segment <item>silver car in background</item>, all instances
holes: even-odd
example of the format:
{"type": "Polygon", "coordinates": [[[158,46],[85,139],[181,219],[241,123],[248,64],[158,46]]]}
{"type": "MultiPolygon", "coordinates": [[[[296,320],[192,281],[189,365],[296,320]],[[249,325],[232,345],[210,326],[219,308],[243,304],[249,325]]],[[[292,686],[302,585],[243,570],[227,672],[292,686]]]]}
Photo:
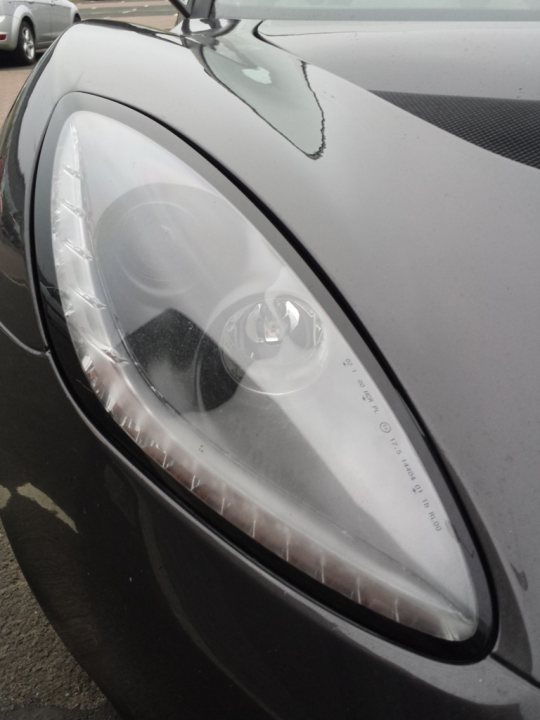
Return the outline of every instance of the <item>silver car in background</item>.
{"type": "Polygon", "coordinates": [[[76,5],[68,0],[0,0],[0,51],[12,51],[16,56],[18,61],[23,64],[31,64],[35,61],[36,53],[48,47],[65,29],[81,19],[76,5]]]}

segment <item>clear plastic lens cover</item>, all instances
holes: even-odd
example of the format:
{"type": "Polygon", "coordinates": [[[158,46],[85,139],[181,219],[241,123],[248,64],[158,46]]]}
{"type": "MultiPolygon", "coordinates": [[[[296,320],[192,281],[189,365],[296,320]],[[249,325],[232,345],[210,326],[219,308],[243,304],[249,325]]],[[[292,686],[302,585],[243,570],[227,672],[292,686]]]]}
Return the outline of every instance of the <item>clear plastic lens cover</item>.
{"type": "Polygon", "coordinates": [[[477,629],[477,600],[464,552],[437,491],[418,454],[372,376],[310,290],[259,231],[223,195],[175,155],[129,126],[89,111],[71,114],[61,133],[54,162],[51,212],[54,259],[64,313],[82,367],[100,402],[133,441],[181,485],[254,540],[300,570],[353,601],[406,626],[445,640],[467,640],[477,629]]]}

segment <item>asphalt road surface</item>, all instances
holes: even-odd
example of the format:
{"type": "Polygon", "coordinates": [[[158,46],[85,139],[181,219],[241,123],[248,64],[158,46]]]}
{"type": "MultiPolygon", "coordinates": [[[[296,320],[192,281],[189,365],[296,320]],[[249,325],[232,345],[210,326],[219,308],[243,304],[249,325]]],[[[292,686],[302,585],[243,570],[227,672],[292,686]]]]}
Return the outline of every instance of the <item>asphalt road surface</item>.
{"type": "Polygon", "coordinates": [[[116,720],[117,716],[96,687],[69,654],[47,621],[30,592],[21,574],[6,537],[0,524],[0,720],[116,720]]]}
{"type": "MultiPolygon", "coordinates": [[[[0,720],[118,720],[117,716],[101,693],[67,651],[47,621],[32,595],[22,576],[0,522],[0,720]]],[[[78,4],[84,20],[100,18],[122,20],[164,29],[172,27],[175,23],[175,11],[170,4],[154,0],[123,0],[119,2],[97,1],[78,4]]],[[[4,54],[0,52],[0,127],[21,86],[29,73],[28,69],[14,66],[4,54]]]]}

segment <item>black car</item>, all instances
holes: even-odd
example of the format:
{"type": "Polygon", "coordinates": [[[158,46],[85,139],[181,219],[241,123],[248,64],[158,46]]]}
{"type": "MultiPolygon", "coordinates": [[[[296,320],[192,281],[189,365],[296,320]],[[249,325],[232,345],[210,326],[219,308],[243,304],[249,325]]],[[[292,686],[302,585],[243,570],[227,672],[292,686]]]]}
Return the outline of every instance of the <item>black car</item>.
{"type": "Polygon", "coordinates": [[[39,62],[5,123],[0,144],[0,499],[5,529],[33,591],[63,640],[125,718],[252,720],[537,720],[540,716],[540,103],[540,1],[288,0],[193,0],[171,33],[109,22],[79,24],[61,37],[39,62]]]}

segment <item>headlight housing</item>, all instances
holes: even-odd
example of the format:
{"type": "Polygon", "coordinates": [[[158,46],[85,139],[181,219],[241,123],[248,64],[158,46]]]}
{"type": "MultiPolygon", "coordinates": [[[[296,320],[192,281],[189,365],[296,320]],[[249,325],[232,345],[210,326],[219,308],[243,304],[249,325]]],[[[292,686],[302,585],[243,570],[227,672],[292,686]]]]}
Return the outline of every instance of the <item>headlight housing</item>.
{"type": "Polygon", "coordinates": [[[275,229],[264,231],[221,190],[219,173],[166,131],[128,111],[106,112],[72,100],[70,111],[57,112],[46,140],[38,185],[37,212],[48,217],[47,238],[38,242],[43,288],[50,304],[66,327],[87,382],[110,417],[180,493],[196,499],[216,513],[216,524],[226,532],[229,524],[242,532],[249,547],[261,547],[304,576],[338,607],[375,629],[406,638],[428,651],[477,645],[485,630],[486,590],[474,548],[438,468],[409,412],[360,337],[313,274],[281,237],[274,246],[275,229]]]}

